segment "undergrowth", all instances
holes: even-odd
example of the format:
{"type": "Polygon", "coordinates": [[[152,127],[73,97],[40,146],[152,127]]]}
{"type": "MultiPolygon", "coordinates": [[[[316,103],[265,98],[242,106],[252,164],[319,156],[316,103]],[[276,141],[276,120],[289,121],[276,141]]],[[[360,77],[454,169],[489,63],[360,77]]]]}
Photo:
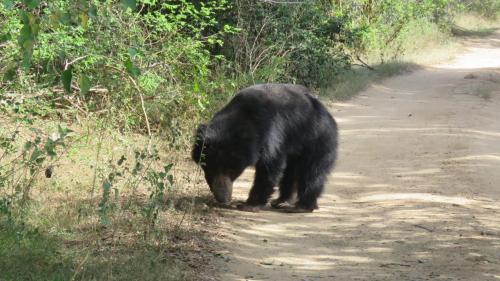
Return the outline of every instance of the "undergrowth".
{"type": "Polygon", "coordinates": [[[150,138],[137,134],[124,135],[108,129],[97,121],[70,125],[71,129],[61,128],[57,123],[33,119],[31,124],[22,124],[2,115],[0,134],[2,142],[2,164],[0,172],[0,215],[0,278],[5,280],[199,280],[198,273],[210,270],[208,260],[214,257],[215,248],[207,243],[211,210],[207,205],[208,199],[207,190],[199,188],[202,178],[184,158],[157,137],[150,138]],[[32,126],[38,128],[36,132],[31,131],[32,126]],[[58,161],[51,161],[50,154],[58,161]]]}
{"type": "Polygon", "coordinates": [[[336,100],[348,99],[374,81],[417,68],[416,64],[445,59],[458,48],[452,36],[486,36],[495,30],[479,23],[473,18],[495,21],[500,10],[499,1],[451,0],[404,1],[394,0],[300,1],[296,3],[250,0],[225,1],[150,0],[114,1],[81,0],[71,1],[5,0],[0,6],[0,280],[202,280],[215,250],[210,242],[210,218],[213,211],[207,205],[210,199],[202,177],[188,160],[194,125],[208,118],[232,97],[237,90],[254,83],[281,82],[305,84],[326,97],[336,100]]]}

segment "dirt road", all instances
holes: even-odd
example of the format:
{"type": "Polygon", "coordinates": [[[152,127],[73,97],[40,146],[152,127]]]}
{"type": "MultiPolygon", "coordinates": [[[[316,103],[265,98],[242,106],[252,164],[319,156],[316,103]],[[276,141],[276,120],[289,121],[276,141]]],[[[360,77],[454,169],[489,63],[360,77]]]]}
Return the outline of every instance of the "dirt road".
{"type": "MultiPolygon", "coordinates": [[[[500,33],[488,38],[469,40],[467,51],[450,63],[426,67],[412,73],[386,80],[368,89],[349,102],[332,104],[331,111],[339,123],[341,140],[337,167],[331,176],[324,195],[320,201],[320,210],[311,214],[286,214],[269,211],[254,213],[223,211],[220,239],[225,249],[221,255],[219,280],[315,280],[500,280],[500,33]]],[[[248,171],[236,183],[236,199],[245,199],[252,180],[252,172],[248,171]]]]}

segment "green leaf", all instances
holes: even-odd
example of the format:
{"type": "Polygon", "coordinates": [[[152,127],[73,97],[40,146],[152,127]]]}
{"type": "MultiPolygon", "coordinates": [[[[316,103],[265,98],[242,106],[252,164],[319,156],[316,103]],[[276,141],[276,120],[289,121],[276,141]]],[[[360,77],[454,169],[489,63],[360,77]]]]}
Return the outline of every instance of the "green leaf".
{"type": "Polygon", "coordinates": [[[28,8],[33,9],[37,8],[39,4],[40,1],[38,0],[23,0],[23,2],[28,8]]]}
{"type": "Polygon", "coordinates": [[[102,190],[103,194],[102,195],[102,199],[99,205],[101,208],[105,207],[109,200],[110,191],[112,187],[112,183],[108,180],[110,179],[106,179],[103,183],[102,186],[102,190]]]}
{"type": "Polygon", "coordinates": [[[87,27],[89,18],[88,14],[84,13],[81,13],[79,17],[80,21],[80,25],[85,28],[87,27]]]}
{"type": "Polygon", "coordinates": [[[12,39],[12,35],[9,33],[7,33],[0,36],[0,43],[3,43],[11,40],[12,39]]]}
{"type": "Polygon", "coordinates": [[[107,180],[103,183],[103,187],[104,193],[108,193],[110,191],[112,184],[107,180]]]}
{"type": "Polygon", "coordinates": [[[136,48],[130,47],[129,49],[128,47],[128,52],[129,54],[132,58],[136,56],[139,52],[136,48]]]}
{"type": "Polygon", "coordinates": [[[136,8],[136,1],[134,0],[122,0],[121,2],[123,7],[126,9],[131,8],[129,9],[135,10],[136,8]]]}
{"type": "Polygon", "coordinates": [[[72,74],[72,70],[70,66],[67,70],[63,71],[63,72],[61,76],[62,83],[64,88],[67,93],[70,93],[71,91],[72,74]]]}
{"type": "Polygon", "coordinates": [[[31,28],[32,34],[32,39],[34,40],[36,36],[37,36],[40,29],[40,20],[37,16],[33,14],[29,14],[28,16],[29,20],[29,24],[31,28]]]}
{"type": "Polygon", "coordinates": [[[72,16],[69,11],[60,15],[59,22],[63,25],[70,26],[72,21],[72,16]]]}
{"type": "Polygon", "coordinates": [[[17,66],[13,66],[8,69],[7,70],[4,74],[3,78],[3,82],[11,81],[16,76],[17,72],[17,66]]]}
{"type": "Polygon", "coordinates": [[[45,144],[44,147],[46,154],[52,158],[56,157],[57,155],[56,151],[55,150],[55,142],[50,139],[48,139],[45,144]]]}
{"type": "Polygon", "coordinates": [[[68,128],[64,128],[59,125],[58,126],[58,131],[60,138],[60,139],[64,139],[69,133],[73,132],[72,130],[68,128]]]}
{"type": "Polygon", "coordinates": [[[26,69],[29,69],[31,65],[33,51],[31,50],[33,49],[23,50],[23,58],[21,64],[22,67],[26,69]]]}
{"type": "Polygon", "coordinates": [[[204,105],[202,100],[201,99],[197,99],[197,102],[199,107],[203,112],[206,108],[205,105],[204,105]]]}
{"type": "Polygon", "coordinates": [[[29,141],[25,142],[25,143],[23,147],[23,153],[26,152],[32,148],[34,144],[30,141],[29,141]]]}
{"type": "Polygon", "coordinates": [[[171,163],[166,165],[162,168],[164,168],[164,172],[167,174],[169,173],[173,166],[173,164],[171,163]]]}
{"type": "Polygon", "coordinates": [[[30,68],[31,63],[34,45],[36,33],[38,32],[39,26],[36,17],[32,15],[22,11],[21,16],[21,20],[23,24],[18,37],[18,44],[20,45],[22,52],[22,57],[23,57],[21,65],[26,69],[30,68]]]}
{"type": "Polygon", "coordinates": [[[43,152],[37,147],[36,146],[32,153],[30,157],[30,162],[38,162],[39,159],[44,159],[43,152]]]}
{"type": "Polygon", "coordinates": [[[174,184],[174,180],[173,175],[169,174],[167,177],[167,179],[170,185],[173,185],[174,184]]]}
{"type": "Polygon", "coordinates": [[[3,4],[5,9],[12,9],[14,6],[14,1],[12,0],[3,0],[3,4]]]}
{"type": "Polygon", "coordinates": [[[132,76],[135,77],[139,76],[141,73],[139,68],[134,65],[130,58],[127,58],[127,59],[124,64],[128,73],[132,76]]]}
{"type": "Polygon", "coordinates": [[[90,79],[87,76],[83,75],[80,80],[80,94],[84,96],[85,95],[88,93],[91,87],[90,79]]]}
{"type": "Polygon", "coordinates": [[[89,17],[93,19],[97,17],[97,9],[95,5],[90,5],[87,13],[89,17]]]}
{"type": "Polygon", "coordinates": [[[193,85],[193,91],[194,93],[198,93],[200,92],[200,88],[198,83],[195,81],[193,85]]]}
{"type": "MultiPolygon", "coordinates": [[[[27,41],[33,41],[33,35],[31,27],[28,19],[28,22],[23,24],[23,26],[20,31],[20,33],[18,37],[18,44],[21,46],[19,47],[25,48],[27,47],[26,44],[27,41]]],[[[23,16],[23,18],[23,23],[25,20],[23,16]]]]}

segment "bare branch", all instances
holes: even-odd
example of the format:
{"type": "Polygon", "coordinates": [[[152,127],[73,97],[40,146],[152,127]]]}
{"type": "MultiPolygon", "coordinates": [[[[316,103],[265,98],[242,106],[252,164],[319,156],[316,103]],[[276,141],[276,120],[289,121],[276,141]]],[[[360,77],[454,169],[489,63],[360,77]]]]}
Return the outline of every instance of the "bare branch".
{"type": "Polygon", "coordinates": [[[84,56],[79,57],[69,62],[66,62],[65,65],[64,70],[67,70],[69,66],[87,57],[88,57],[88,55],[84,55],[84,56]]]}
{"type": "Polygon", "coordinates": [[[361,64],[361,66],[363,66],[371,70],[376,70],[371,66],[369,65],[361,59],[359,55],[357,53],[356,58],[361,64]]]}
{"type": "Polygon", "coordinates": [[[142,92],[142,91],[139,86],[135,80],[131,75],[119,68],[109,65],[105,65],[110,68],[118,71],[124,75],[125,76],[129,78],[137,92],[140,98],[142,110],[144,115],[147,128],[148,135],[151,139],[152,134],[151,133],[150,125],[148,116],[145,107],[144,98],[142,92]]]}
{"type": "Polygon", "coordinates": [[[304,4],[307,2],[301,1],[284,1],[268,0],[260,0],[265,3],[278,4],[304,4]]]}

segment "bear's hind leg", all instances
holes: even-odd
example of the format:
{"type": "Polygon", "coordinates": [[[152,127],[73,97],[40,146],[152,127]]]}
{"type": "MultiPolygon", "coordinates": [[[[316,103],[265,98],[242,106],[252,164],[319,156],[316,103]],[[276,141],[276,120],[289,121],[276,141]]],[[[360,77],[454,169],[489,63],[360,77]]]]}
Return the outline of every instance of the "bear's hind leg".
{"type": "Polygon", "coordinates": [[[298,191],[298,201],[295,205],[293,209],[287,210],[290,212],[311,212],[316,209],[318,209],[318,205],[317,200],[321,194],[323,190],[324,186],[324,180],[317,179],[312,182],[307,182],[301,181],[298,191]]]}
{"type": "Polygon", "coordinates": [[[271,206],[278,209],[290,207],[295,203],[295,196],[297,192],[297,188],[298,184],[296,176],[296,161],[289,159],[281,181],[279,190],[280,194],[278,198],[271,201],[271,206]]]}
{"type": "Polygon", "coordinates": [[[296,203],[294,212],[311,212],[318,208],[317,200],[321,194],[322,194],[327,177],[335,161],[335,153],[327,153],[319,157],[319,154],[310,154],[308,161],[302,162],[297,174],[299,183],[298,190],[298,202],[296,203]],[[313,155],[315,155],[320,159],[314,159],[313,155]]]}

